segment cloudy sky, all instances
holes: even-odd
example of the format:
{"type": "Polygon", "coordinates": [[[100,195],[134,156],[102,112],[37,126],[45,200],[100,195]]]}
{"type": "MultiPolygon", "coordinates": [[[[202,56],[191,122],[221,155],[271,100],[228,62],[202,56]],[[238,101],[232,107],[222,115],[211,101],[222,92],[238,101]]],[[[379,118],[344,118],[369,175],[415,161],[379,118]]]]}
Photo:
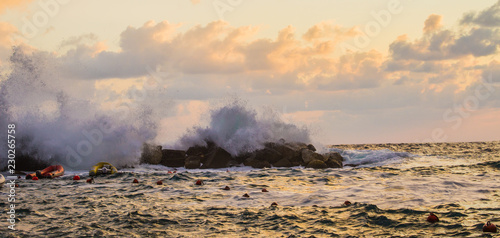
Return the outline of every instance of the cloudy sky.
{"type": "Polygon", "coordinates": [[[155,107],[168,107],[168,113],[162,114],[157,141],[162,142],[173,140],[193,125],[202,124],[211,104],[236,96],[258,110],[269,107],[280,113],[284,121],[310,127],[314,140],[327,144],[438,141],[477,141],[500,140],[500,57],[498,51],[500,40],[500,1],[475,1],[461,0],[425,1],[405,0],[361,1],[237,0],[146,1],[116,0],[101,1],[93,0],[8,0],[0,2],[0,67],[4,76],[13,69],[9,59],[16,45],[24,51],[43,55],[48,63],[39,67],[50,67],[61,90],[74,97],[98,102],[102,108],[112,107],[115,101],[141,99],[140,95],[152,95],[159,100],[155,107]]]}

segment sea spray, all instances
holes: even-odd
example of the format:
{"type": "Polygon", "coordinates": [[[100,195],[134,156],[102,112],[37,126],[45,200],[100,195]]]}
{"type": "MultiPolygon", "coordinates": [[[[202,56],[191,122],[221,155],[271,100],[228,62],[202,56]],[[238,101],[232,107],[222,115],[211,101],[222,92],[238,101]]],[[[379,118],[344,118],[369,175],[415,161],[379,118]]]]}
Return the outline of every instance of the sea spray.
{"type": "MultiPolygon", "coordinates": [[[[118,113],[112,108],[103,109],[100,102],[95,102],[90,98],[97,93],[94,84],[90,81],[62,77],[58,70],[58,62],[56,57],[50,54],[34,51],[26,47],[20,46],[14,48],[11,60],[12,70],[6,79],[2,81],[0,91],[1,126],[7,123],[17,123],[18,152],[33,159],[37,159],[51,163],[59,163],[70,169],[87,169],[96,162],[107,161],[119,166],[124,166],[137,164],[143,142],[156,138],[156,125],[157,119],[153,109],[147,105],[147,99],[139,103],[128,105],[125,111],[118,113]]],[[[2,156],[6,154],[2,145],[2,156]]],[[[22,165],[24,161],[18,161],[18,165],[22,165]]]]}
{"type": "MultiPolygon", "coordinates": [[[[143,142],[153,142],[157,137],[158,125],[161,118],[165,118],[173,105],[171,101],[158,100],[164,97],[160,88],[156,89],[133,88],[140,93],[101,91],[92,80],[82,79],[77,75],[68,75],[60,58],[50,53],[42,52],[23,46],[14,47],[10,60],[12,69],[6,78],[0,83],[0,110],[2,114],[0,124],[16,123],[18,127],[18,151],[20,160],[17,165],[32,163],[25,159],[37,159],[48,164],[62,164],[68,169],[87,169],[92,165],[101,161],[110,162],[119,167],[138,165],[143,142]],[[98,98],[104,92],[106,96],[98,98]]],[[[231,98],[225,103],[209,110],[209,124],[205,127],[195,126],[177,141],[177,145],[185,149],[194,145],[203,145],[210,140],[234,155],[263,148],[265,142],[276,142],[283,139],[289,142],[310,142],[310,132],[307,128],[284,122],[277,111],[267,108],[259,112],[249,106],[244,100],[231,98]]],[[[6,154],[2,141],[2,156],[6,154]]],[[[167,126],[172,127],[177,126],[173,124],[167,126]]]]}
{"type": "Polygon", "coordinates": [[[197,145],[206,146],[207,141],[210,141],[229,152],[233,156],[240,154],[257,150],[263,148],[266,142],[277,142],[282,139],[289,142],[300,142],[309,143],[310,139],[309,130],[305,127],[300,127],[296,125],[284,122],[276,111],[267,108],[260,114],[254,109],[247,105],[246,101],[236,98],[221,106],[216,107],[210,110],[210,121],[207,127],[196,126],[188,130],[186,134],[180,138],[177,147],[181,149],[185,149],[197,145]]]}

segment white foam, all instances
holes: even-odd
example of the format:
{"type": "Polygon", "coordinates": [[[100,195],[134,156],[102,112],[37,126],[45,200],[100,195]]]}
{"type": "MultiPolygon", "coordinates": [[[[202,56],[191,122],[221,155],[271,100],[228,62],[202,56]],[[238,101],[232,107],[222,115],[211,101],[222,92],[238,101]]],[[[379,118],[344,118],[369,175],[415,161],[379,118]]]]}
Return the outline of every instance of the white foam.
{"type": "MultiPolygon", "coordinates": [[[[43,160],[63,164],[66,169],[87,169],[97,162],[104,161],[110,162],[117,166],[136,164],[142,148],[142,143],[156,137],[156,120],[153,110],[146,105],[140,104],[132,104],[118,112],[101,108],[101,102],[92,102],[89,96],[97,93],[93,82],[81,81],[66,78],[55,70],[55,61],[52,56],[38,52],[30,52],[22,47],[14,48],[14,53],[12,57],[12,71],[5,81],[0,83],[0,109],[3,113],[0,117],[0,128],[7,128],[8,123],[16,123],[16,141],[17,149],[43,160]]],[[[2,147],[0,151],[4,156],[6,148],[2,147]]],[[[6,162],[2,160],[2,168],[6,162]]]]}
{"type": "Polygon", "coordinates": [[[195,145],[206,145],[207,140],[213,142],[233,155],[237,155],[241,153],[248,152],[263,148],[265,142],[276,142],[283,138],[286,141],[295,142],[297,141],[307,143],[311,140],[308,129],[304,127],[299,127],[293,124],[285,123],[276,112],[268,110],[259,115],[255,110],[251,108],[242,100],[236,99],[224,105],[211,110],[209,126],[203,128],[198,126],[191,129],[181,138],[177,147],[185,149],[195,145]]]}
{"type": "Polygon", "coordinates": [[[371,167],[382,166],[392,164],[398,164],[404,161],[405,159],[410,158],[418,156],[413,154],[405,152],[395,152],[387,149],[381,150],[343,150],[335,148],[331,148],[330,151],[333,152],[339,152],[345,160],[344,164],[358,165],[362,167],[371,167]]]}

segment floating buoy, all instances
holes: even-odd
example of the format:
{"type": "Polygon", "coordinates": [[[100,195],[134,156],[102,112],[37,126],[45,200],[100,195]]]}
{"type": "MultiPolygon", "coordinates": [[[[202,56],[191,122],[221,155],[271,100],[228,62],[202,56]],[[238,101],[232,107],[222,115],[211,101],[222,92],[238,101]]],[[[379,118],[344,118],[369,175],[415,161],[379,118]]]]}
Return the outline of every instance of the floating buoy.
{"type": "Polygon", "coordinates": [[[230,187],[228,186],[226,186],[222,189],[225,190],[230,190],[230,187]]]}
{"type": "Polygon", "coordinates": [[[195,185],[203,185],[203,181],[199,179],[195,182],[195,185]]]}
{"type": "Polygon", "coordinates": [[[489,221],[483,226],[483,232],[487,232],[496,233],[497,231],[497,227],[489,221]]]}
{"type": "Polygon", "coordinates": [[[344,206],[350,206],[352,203],[349,201],[345,201],[344,204],[344,206]]]}
{"type": "Polygon", "coordinates": [[[263,190],[262,188],[262,192],[268,192],[268,190],[264,188],[263,190]]]}
{"type": "Polygon", "coordinates": [[[76,175],[73,177],[73,180],[80,180],[80,176],[76,175]]]}
{"type": "Polygon", "coordinates": [[[90,178],[85,181],[88,183],[93,183],[94,182],[93,178],[90,178]]]}
{"type": "Polygon", "coordinates": [[[431,212],[427,219],[428,222],[433,223],[438,222],[439,220],[439,219],[435,214],[431,212]]]}
{"type": "Polygon", "coordinates": [[[243,196],[243,197],[248,198],[250,197],[246,192],[243,196]]]}
{"type": "Polygon", "coordinates": [[[33,178],[32,176],[32,180],[39,180],[38,177],[34,176],[33,178]]]}
{"type": "Polygon", "coordinates": [[[178,171],[174,170],[173,173],[176,173],[178,171]]]}
{"type": "Polygon", "coordinates": [[[275,202],[274,202],[270,205],[273,206],[277,206],[279,205],[275,202]]]}
{"type": "Polygon", "coordinates": [[[168,174],[172,174],[172,171],[168,171],[168,174]]]}
{"type": "Polygon", "coordinates": [[[139,180],[135,179],[134,178],[133,183],[138,183],[138,181],[139,180]]]}
{"type": "Polygon", "coordinates": [[[157,185],[162,185],[163,183],[161,180],[159,181],[157,181],[157,185]]]}
{"type": "Polygon", "coordinates": [[[19,187],[19,184],[15,184],[15,187],[19,187]]]}

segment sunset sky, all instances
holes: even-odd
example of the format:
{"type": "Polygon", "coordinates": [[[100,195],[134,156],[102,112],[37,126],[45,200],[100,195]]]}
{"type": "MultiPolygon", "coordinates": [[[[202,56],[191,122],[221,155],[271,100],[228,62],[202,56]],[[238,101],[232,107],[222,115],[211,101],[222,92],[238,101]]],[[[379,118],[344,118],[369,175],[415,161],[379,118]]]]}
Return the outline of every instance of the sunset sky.
{"type": "Polygon", "coordinates": [[[190,1],[74,0],[9,0],[0,2],[0,75],[8,75],[11,69],[9,59],[14,45],[21,45],[24,51],[43,53],[47,63],[43,65],[54,70],[58,89],[76,98],[97,101],[103,109],[112,107],[114,102],[138,91],[161,99],[154,106],[165,107],[168,113],[162,114],[157,140],[161,143],[174,140],[194,125],[206,123],[205,118],[211,105],[236,95],[257,110],[269,107],[280,113],[284,121],[310,127],[314,140],[325,144],[442,141],[481,141],[500,140],[500,1],[445,0],[441,1],[392,0],[376,1],[343,0],[331,1],[194,0],[190,1]]]}

